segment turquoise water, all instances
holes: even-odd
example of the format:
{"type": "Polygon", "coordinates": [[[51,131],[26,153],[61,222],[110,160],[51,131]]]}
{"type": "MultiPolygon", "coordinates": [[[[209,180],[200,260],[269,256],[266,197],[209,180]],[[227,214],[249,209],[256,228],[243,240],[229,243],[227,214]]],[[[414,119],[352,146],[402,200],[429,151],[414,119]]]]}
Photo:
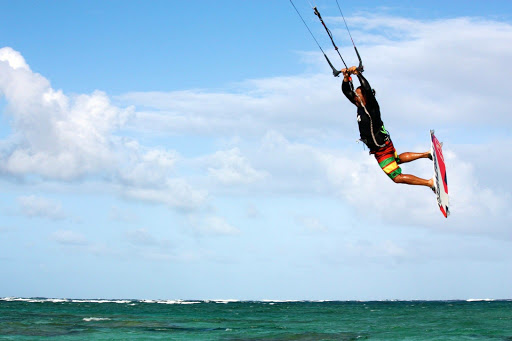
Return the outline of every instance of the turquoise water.
{"type": "Polygon", "coordinates": [[[441,301],[329,302],[186,301],[145,301],[131,300],[109,301],[22,299],[0,298],[0,340],[213,340],[299,340],[303,341],[330,340],[512,340],[512,301],[441,301]]]}

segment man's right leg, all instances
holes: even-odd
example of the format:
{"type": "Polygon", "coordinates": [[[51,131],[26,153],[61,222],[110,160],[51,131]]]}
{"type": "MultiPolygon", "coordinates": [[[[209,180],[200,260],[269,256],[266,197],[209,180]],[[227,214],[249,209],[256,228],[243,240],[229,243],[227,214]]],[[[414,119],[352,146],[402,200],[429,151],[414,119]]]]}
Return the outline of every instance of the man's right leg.
{"type": "Polygon", "coordinates": [[[395,183],[402,183],[412,185],[419,185],[426,186],[430,188],[432,188],[434,185],[433,179],[428,180],[417,177],[413,175],[407,174],[400,174],[398,175],[392,179],[395,183]]]}

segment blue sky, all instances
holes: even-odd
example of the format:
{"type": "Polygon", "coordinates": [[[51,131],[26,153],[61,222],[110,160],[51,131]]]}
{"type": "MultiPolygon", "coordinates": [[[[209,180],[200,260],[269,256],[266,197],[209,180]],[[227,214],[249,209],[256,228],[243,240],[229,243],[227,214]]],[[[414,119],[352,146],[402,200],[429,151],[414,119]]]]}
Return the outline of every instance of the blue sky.
{"type": "MultiPolygon", "coordinates": [[[[0,276],[0,296],[90,298],[195,299],[451,299],[511,298],[512,187],[507,180],[511,168],[510,97],[506,75],[511,74],[512,41],[511,2],[456,1],[444,2],[373,1],[340,3],[365,64],[367,77],[377,92],[383,118],[399,152],[428,150],[428,130],[434,128],[444,144],[451,198],[451,216],[444,220],[429,189],[392,184],[358,140],[355,108],[342,96],[339,79],[335,79],[289,1],[166,1],[136,2],[2,1],[0,19],[0,202],[0,276]]],[[[315,0],[348,63],[357,63],[334,0],[315,0]]],[[[341,66],[307,1],[293,1],[336,66],[341,66]]],[[[427,159],[403,166],[403,171],[427,178],[433,173],[427,159]]]]}

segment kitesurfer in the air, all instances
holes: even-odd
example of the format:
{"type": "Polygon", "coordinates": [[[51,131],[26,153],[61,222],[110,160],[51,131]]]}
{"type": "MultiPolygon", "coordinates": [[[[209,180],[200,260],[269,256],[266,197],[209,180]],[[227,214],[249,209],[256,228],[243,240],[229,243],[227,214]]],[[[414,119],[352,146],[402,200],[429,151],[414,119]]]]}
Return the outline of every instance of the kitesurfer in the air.
{"type": "Polygon", "coordinates": [[[434,184],[433,179],[427,180],[408,174],[403,174],[399,164],[413,161],[422,158],[431,158],[430,152],[418,153],[406,152],[398,155],[394,147],[389,134],[385,128],[381,118],[380,109],[377,101],[375,97],[375,92],[356,66],[341,70],[344,77],[342,85],[342,90],[345,95],[357,108],[357,119],[360,133],[361,141],[364,142],[376,159],[383,171],[396,183],[403,183],[413,185],[421,185],[429,187],[434,190],[434,184]],[[351,85],[351,80],[350,75],[357,75],[361,85],[354,91],[351,85]]]}

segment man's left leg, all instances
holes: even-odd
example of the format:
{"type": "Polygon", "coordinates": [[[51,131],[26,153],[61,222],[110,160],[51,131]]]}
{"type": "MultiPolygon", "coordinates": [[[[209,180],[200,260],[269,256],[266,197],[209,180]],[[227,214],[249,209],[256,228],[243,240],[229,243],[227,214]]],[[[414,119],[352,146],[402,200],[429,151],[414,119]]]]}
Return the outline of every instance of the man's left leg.
{"type": "Polygon", "coordinates": [[[397,162],[398,164],[410,162],[421,158],[427,158],[432,159],[430,152],[430,151],[422,153],[405,152],[398,155],[398,159],[397,162]]]}

